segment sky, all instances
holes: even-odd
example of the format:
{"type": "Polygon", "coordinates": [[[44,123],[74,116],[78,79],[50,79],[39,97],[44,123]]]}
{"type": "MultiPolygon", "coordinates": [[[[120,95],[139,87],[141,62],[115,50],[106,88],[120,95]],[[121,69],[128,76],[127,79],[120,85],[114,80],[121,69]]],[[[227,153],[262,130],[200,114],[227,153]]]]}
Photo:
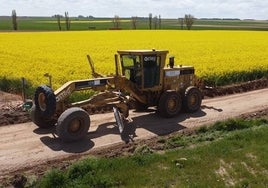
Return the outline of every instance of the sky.
{"type": "Polygon", "coordinates": [[[16,10],[17,16],[51,16],[57,14],[64,15],[64,12],[68,12],[71,17],[80,15],[87,16],[91,15],[95,17],[113,17],[117,15],[120,17],[132,17],[130,16],[148,17],[150,12],[154,16],[159,15],[163,18],[175,18],[184,17],[185,14],[190,14],[197,18],[228,18],[251,19],[255,19],[268,20],[268,0],[0,0],[0,16],[5,15],[10,16],[13,9],[16,10]]]}

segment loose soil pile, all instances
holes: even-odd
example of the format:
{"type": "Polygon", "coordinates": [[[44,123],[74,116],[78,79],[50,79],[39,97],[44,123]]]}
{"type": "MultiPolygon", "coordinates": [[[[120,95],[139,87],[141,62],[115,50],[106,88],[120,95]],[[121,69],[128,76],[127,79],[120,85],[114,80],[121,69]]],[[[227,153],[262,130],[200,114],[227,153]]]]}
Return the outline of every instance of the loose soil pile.
{"type": "Polygon", "coordinates": [[[23,102],[22,97],[17,95],[12,94],[1,91],[0,92],[0,126],[28,122],[30,121],[29,115],[27,111],[22,108],[23,102]]]}

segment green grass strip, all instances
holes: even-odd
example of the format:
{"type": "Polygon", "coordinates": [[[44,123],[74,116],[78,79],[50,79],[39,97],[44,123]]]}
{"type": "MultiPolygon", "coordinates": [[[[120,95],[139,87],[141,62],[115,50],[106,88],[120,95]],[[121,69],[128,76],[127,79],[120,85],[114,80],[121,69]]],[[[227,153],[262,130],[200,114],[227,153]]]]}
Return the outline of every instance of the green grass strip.
{"type": "Polygon", "coordinates": [[[168,150],[162,154],[155,152],[147,146],[138,147],[132,156],[115,158],[89,158],[78,162],[72,165],[65,171],[54,169],[49,172],[35,185],[39,187],[141,187],[224,187],[228,186],[243,187],[268,187],[268,136],[268,123],[266,119],[250,120],[233,119],[223,122],[219,122],[207,128],[203,127],[197,130],[196,133],[189,136],[185,135],[179,135],[167,139],[159,138],[159,144],[166,144],[168,150]],[[172,145],[172,147],[167,146],[172,145]]]}

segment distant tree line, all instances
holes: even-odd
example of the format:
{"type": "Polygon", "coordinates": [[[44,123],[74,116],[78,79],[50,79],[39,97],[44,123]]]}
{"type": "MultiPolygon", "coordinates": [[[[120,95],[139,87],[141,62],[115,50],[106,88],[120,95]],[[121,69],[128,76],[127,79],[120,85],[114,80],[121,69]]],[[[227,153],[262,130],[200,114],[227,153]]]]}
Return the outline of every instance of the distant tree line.
{"type": "MultiPolygon", "coordinates": [[[[150,30],[155,29],[161,29],[162,27],[162,22],[161,15],[152,17],[154,16],[153,15],[152,13],[149,13],[148,21],[149,27],[150,30]]],[[[190,14],[185,14],[184,18],[178,18],[179,25],[182,30],[184,29],[184,24],[188,30],[190,30],[195,20],[194,16],[190,14]]],[[[69,31],[71,27],[71,22],[68,11],[67,13],[66,11],[64,16],[59,14],[58,14],[51,16],[57,19],[58,30],[59,29],[61,32],[62,28],[61,23],[61,19],[65,18],[65,20],[66,30],[69,31]]],[[[117,15],[116,14],[112,20],[113,25],[113,29],[121,29],[120,27],[121,21],[119,16],[117,15]]],[[[18,30],[18,27],[16,10],[12,10],[12,20],[13,30],[18,30]]],[[[133,30],[137,29],[138,21],[139,20],[137,16],[132,16],[131,19],[131,27],[133,30]]],[[[79,15],[78,18],[85,18],[85,16],[79,15]]],[[[95,17],[91,16],[88,16],[87,18],[93,19],[95,17]]]]}
{"type": "Polygon", "coordinates": [[[183,23],[185,23],[187,29],[190,30],[191,29],[195,19],[193,15],[189,14],[185,14],[184,19],[182,20],[180,20],[181,27],[183,30],[183,23]]]}
{"type": "Polygon", "coordinates": [[[66,30],[69,31],[70,29],[71,21],[70,20],[69,13],[67,12],[65,12],[65,16],[66,30]]]}
{"type": "MultiPolygon", "coordinates": [[[[65,19],[66,30],[69,31],[70,29],[71,23],[70,19],[69,14],[68,12],[65,12],[65,19]]],[[[57,19],[58,30],[59,28],[60,32],[62,30],[61,23],[61,18],[64,18],[62,15],[58,14],[55,14],[57,15],[51,16],[57,19]]]]}
{"type": "Polygon", "coordinates": [[[13,30],[18,30],[17,17],[16,10],[12,10],[12,20],[13,30]]]}
{"type": "Polygon", "coordinates": [[[194,16],[190,14],[185,14],[184,18],[178,18],[179,26],[180,24],[180,29],[183,30],[184,28],[184,23],[186,27],[188,30],[191,30],[193,24],[195,20],[194,16]]]}
{"type": "Polygon", "coordinates": [[[155,16],[153,17],[152,13],[149,13],[149,27],[150,31],[152,29],[161,29],[161,15],[157,16],[155,16]]]}

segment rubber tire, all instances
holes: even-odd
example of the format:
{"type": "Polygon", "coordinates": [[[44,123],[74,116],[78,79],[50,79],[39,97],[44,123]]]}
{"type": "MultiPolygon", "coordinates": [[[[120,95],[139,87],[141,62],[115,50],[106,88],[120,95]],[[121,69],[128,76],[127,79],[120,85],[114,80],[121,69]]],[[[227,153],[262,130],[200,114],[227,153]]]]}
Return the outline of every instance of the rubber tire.
{"type": "Polygon", "coordinates": [[[36,107],[33,103],[33,105],[29,111],[30,113],[30,117],[33,122],[40,128],[44,128],[45,129],[55,126],[56,121],[55,120],[47,119],[43,118],[43,117],[40,113],[40,112],[36,110],[36,107]]]}
{"type": "Polygon", "coordinates": [[[182,108],[182,102],[180,94],[174,91],[166,91],[161,95],[158,106],[158,111],[160,115],[161,116],[166,118],[170,118],[175,116],[178,115],[182,108]],[[169,109],[169,104],[170,100],[175,100],[176,105],[174,109],[169,109]]]}
{"type": "Polygon", "coordinates": [[[90,126],[90,119],[89,115],[86,111],[81,108],[77,107],[73,107],[66,110],[62,113],[58,119],[57,125],[56,128],[56,132],[59,137],[60,138],[65,142],[71,142],[79,140],[81,140],[86,137],[87,134],[90,126]],[[81,122],[79,129],[75,132],[71,132],[70,128],[71,122],[74,120],[79,120],[80,124],[81,122]]]}
{"type": "Polygon", "coordinates": [[[39,114],[45,118],[49,119],[49,118],[53,116],[56,110],[56,97],[53,90],[49,87],[45,85],[38,86],[35,92],[34,98],[34,102],[36,107],[36,112],[37,110],[39,114]],[[41,93],[43,93],[45,97],[45,101],[46,109],[44,110],[41,109],[40,106],[38,99],[38,98],[41,93]]]}
{"type": "Polygon", "coordinates": [[[183,102],[183,107],[186,112],[190,112],[190,113],[198,111],[200,109],[202,101],[202,94],[200,90],[196,87],[195,86],[191,86],[189,87],[185,90],[185,94],[183,102]],[[191,104],[191,98],[194,97],[195,97],[195,100],[194,104],[191,104]]]}

